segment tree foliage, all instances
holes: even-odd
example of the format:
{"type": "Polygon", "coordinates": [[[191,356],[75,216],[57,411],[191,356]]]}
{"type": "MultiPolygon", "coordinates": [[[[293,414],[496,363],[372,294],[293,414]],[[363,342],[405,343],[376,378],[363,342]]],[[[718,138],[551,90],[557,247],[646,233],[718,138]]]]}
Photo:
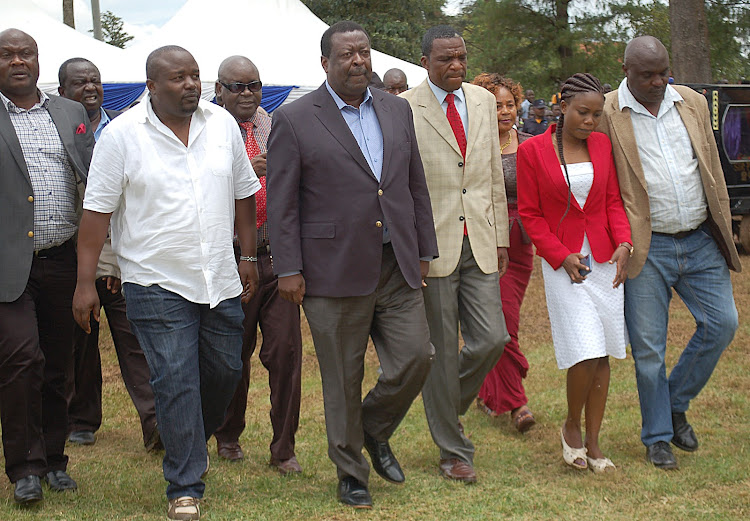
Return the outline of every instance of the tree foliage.
{"type": "Polygon", "coordinates": [[[125,48],[125,45],[134,38],[123,30],[123,20],[110,11],[105,11],[101,16],[101,23],[104,42],[120,48],[125,48]]]}
{"type": "MultiPolygon", "coordinates": [[[[667,0],[606,0],[595,2],[587,0],[477,0],[463,10],[458,23],[462,26],[469,51],[470,76],[483,71],[498,72],[512,77],[548,99],[560,82],[575,72],[589,72],[615,87],[623,77],[621,68],[624,45],[635,36],[649,34],[658,38],[671,50],[669,5],[667,0]]],[[[750,76],[750,1],[734,0],[705,0],[710,48],[710,58],[713,80],[726,78],[733,82],[750,76]]]]}
{"type": "Polygon", "coordinates": [[[418,64],[421,56],[421,38],[428,27],[446,22],[447,18],[442,11],[445,0],[325,0],[302,0],[314,14],[330,25],[342,20],[352,20],[362,25],[370,35],[373,48],[408,61],[418,64]]]}

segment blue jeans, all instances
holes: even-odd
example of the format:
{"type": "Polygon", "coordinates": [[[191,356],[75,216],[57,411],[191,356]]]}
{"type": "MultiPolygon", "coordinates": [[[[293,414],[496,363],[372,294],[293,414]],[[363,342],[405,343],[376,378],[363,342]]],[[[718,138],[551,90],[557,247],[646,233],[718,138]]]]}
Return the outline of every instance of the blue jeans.
{"type": "Polygon", "coordinates": [[[654,234],[644,268],[639,275],[625,283],[625,317],[632,347],[642,418],[641,440],[647,447],[659,441],[670,442],[673,436],[671,412],[679,413],[687,411],[690,402],[707,383],[722,353],[732,340],[739,323],[728,268],[707,226],[704,223],[699,230],[686,237],[679,239],[654,234]],[[673,287],[696,320],[696,330],[667,379],[665,360],[669,306],[673,287]]]}
{"type": "Polygon", "coordinates": [[[207,456],[206,441],[222,423],[228,406],[241,375],[242,324],[244,316],[239,296],[222,302],[211,310],[207,304],[196,304],[157,285],[146,287],[126,282],[123,289],[127,302],[127,316],[146,357],[151,375],[150,383],[154,391],[157,423],[165,450],[163,473],[168,482],[167,497],[171,499],[183,496],[202,498],[205,487],[200,475],[206,470],[207,456]]]}

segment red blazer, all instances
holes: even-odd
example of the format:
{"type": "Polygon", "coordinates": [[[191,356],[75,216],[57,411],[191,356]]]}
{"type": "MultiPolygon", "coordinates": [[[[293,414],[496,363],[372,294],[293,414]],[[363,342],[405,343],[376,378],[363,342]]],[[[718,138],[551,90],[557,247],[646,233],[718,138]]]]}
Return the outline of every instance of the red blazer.
{"type": "Polygon", "coordinates": [[[621,197],[610,141],[605,134],[594,131],[586,141],[594,171],[594,179],[584,207],[580,207],[573,195],[568,213],[560,225],[567,203],[568,186],[551,140],[557,125],[552,125],[545,133],[527,140],[519,146],[517,158],[517,177],[518,209],[524,227],[536,247],[537,253],[555,269],[559,268],[568,255],[580,252],[586,233],[595,260],[600,263],[608,261],[619,243],[631,241],[630,228],[621,197]]]}

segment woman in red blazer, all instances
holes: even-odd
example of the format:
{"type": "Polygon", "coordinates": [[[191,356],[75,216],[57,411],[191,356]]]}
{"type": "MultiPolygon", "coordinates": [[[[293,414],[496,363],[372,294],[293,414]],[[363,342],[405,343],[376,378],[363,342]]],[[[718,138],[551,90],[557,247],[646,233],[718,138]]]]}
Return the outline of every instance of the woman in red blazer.
{"type": "Polygon", "coordinates": [[[578,73],[563,83],[560,121],[543,134],[530,139],[519,147],[517,166],[518,206],[522,222],[543,261],[542,265],[553,340],[558,366],[567,370],[568,416],[561,430],[564,461],[575,468],[604,472],[616,468],[600,449],[598,440],[608,392],[610,371],[608,357],[624,358],[628,340],[624,321],[622,284],[627,276],[627,264],[632,248],[629,225],[620,195],[609,139],[603,134],[594,131],[602,114],[604,99],[601,84],[593,75],[578,73]],[[586,410],[585,440],[581,432],[581,417],[584,406],[586,410]]]}

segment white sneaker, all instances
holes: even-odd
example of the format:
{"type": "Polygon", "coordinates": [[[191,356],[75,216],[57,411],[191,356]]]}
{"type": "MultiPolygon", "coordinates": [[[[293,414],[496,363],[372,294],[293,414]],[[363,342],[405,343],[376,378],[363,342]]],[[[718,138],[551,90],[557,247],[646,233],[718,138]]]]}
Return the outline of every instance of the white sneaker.
{"type": "Polygon", "coordinates": [[[187,496],[181,497],[169,500],[167,517],[169,520],[190,521],[200,520],[200,516],[199,499],[187,496]]]}

